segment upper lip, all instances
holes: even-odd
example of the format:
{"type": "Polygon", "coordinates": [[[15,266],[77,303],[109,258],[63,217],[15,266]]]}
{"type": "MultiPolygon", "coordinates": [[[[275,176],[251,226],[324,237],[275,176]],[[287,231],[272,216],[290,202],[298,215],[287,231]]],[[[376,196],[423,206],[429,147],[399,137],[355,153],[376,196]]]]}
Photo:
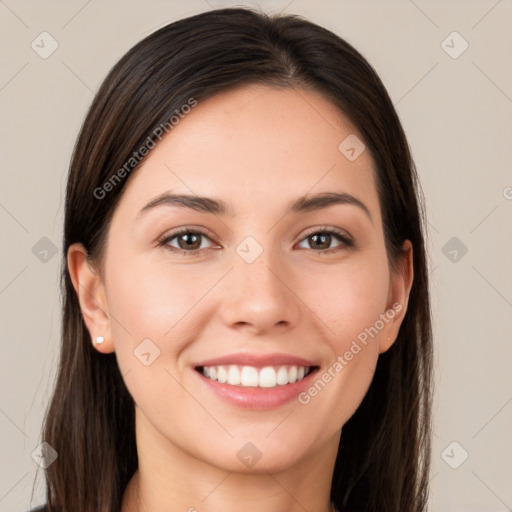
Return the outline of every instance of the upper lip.
{"type": "Polygon", "coordinates": [[[316,366],[313,361],[298,357],[293,355],[282,353],[261,354],[239,353],[234,353],[202,361],[193,365],[197,367],[227,365],[236,365],[260,367],[271,366],[279,366],[283,365],[311,367],[316,366]]]}

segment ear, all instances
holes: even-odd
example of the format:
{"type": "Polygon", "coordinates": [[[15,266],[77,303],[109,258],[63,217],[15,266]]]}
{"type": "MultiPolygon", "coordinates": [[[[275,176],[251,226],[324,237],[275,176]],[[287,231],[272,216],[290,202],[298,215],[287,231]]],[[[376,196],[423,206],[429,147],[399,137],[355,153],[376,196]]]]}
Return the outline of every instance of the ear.
{"type": "Polygon", "coordinates": [[[403,245],[396,266],[396,270],[391,273],[389,290],[385,315],[385,326],[381,333],[379,341],[379,353],[386,352],[396,340],[401,325],[406,313],[410,293],[414,277],[413,254],[413,248],[410,241],[406,240],[403,245]]]}
{"type": "Polygon", "coordinates": [[[87,252],[83,245],[79,243],[75,243],[70,246],[67,253],[67,261],[68,269],[73,286],[77,295],[84,320],[95,347],[99,352],[106,353],[114,352],[114,346],[111,333],[111,326],[110,315],[107,304],[104,284],[99,272],[90,265],[87,252]],[[95,342],[100,335],[104,340],[100,345],[95,342]]]}

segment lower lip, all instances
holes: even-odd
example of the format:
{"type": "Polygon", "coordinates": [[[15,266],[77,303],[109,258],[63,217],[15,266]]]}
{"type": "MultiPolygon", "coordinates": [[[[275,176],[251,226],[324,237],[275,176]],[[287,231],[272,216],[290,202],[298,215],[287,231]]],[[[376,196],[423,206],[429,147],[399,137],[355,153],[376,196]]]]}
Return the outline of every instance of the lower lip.
{"type": "Polygon", "coordinates": [[[270,409],[279,407],[297,398],[298,395],[309,387],[314,376],[317,372],[319,368],[315,368],[305,377],[301,380],[291,384],[281,385],[271,388],[250,387],[236,386],[223,383],[207,378],[196,370],[193,370],[204,383],[218,396],[222,399],[236,406],[248,409],[270,409]]]}

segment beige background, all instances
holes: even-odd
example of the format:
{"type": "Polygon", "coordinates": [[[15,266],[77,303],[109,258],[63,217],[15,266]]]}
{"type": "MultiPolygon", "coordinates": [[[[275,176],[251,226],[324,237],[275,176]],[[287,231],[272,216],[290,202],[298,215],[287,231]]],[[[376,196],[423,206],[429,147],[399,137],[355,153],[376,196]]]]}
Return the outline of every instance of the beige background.
{"type": "Polygon", "coordinates": [[[40,442],[39,431],[56,368],[59,340],[60,305],[58,288],[64,184],[72,147],[93,94],[112,65],[137,41],[166,23],[215,7],[237,5],[261,6],[265,10],[301,14],[346,38],[368,58],[386,84],[404,125],[423,184],[429,216],[429,244],[436,347],[436,389],[431,511],[512,511],[512,342],[509,323],[512,317],[512,178],[510,152],[512,116],[512,0],[436,1],[292,1],[232,2],[215,0],[177,1],[0,1],[0,43],[2,48],[0,73],[1,147],[0,221],[2,240],[0,275],[1,354],[0,363],[0,512],[22,512],[44,500],[42,472],[39,468],[35,501],[29,501],[37,466],[31,455],[40,442]],[[30,45],[45,30],[59,43],[56,51],[44,60],[30,45]],[[45,236],[59,249],[56,255],[41,253],[45,236]],[[465,255],[450,241],[454,237],[468,248],[465,255]],[[463,50],[464,39],[470,46],[457,58],[450,57],[463,50]],[[442,43],[455,30],[463,37],[451,36],[442,43]]]}

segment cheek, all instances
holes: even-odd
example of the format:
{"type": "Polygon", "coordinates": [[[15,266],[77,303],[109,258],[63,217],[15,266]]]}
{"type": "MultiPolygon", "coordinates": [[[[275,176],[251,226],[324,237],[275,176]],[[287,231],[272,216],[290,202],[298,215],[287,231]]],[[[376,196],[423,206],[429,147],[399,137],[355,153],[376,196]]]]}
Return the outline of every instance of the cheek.
{"type": "Polygon", "coordinates": [[[330,347],[330,353],[309,387],[297,397],[299,402],[305,407],[307,428],[311,431],[318,427],[318,418],[325,418],[324,428],[328,437],[348,421],[360,405],[372,381],[379,355],[378,335],[368,334],[368,326],[372,326],[379,317],[380,309],[374,308],[375,314],[369,310],[363,311],[347,306],[345,312],[353,312],[352,316],[341,323],[336,332],[336,336],[332,335],[329,339],[330,347]]]}
{"type": "MultiPolygon", "coordinates": [[[[107,284],[107,296],[109,309],[113,318],[111,323],[117,359],[124,374],[133,368],[140,370],[140,364],[133,356],[140,352],[146,353],[148,349],[151,354],[159,354],[150,368],[175,368],[180,371],[180,354],[193,338],[198,336],[208,316],[205,312],[205,307],[208,303],[205,297],[218,280],[218,276],[205,266],[203,271],[182,265],[171,264],[163,258],[152,260],[146,258],[125,256],[122,265],[111,264],[106,271],[109,278],[107,284]]],[[[111,262],[115,262],[116,255],[112,251],[111,262]]],[[[147,383],[147,375],[143,378],[147,383]]]]}
{"type": "Polygon", "coordinates": [[[308,295],[308,303],[315,304],[318,316],[323,320],[327,330],[326,335],[330,341],[332,347],[338,355],[348,349],[347,345],[361,333],[375,325],[381,314],[385,312],[389,287],[389,275],[387,265],[382,263],[382,259],[372,257],[358,261],[351,265],[341,266],[337,271],[332,269],[315,279],[315,285],[305,289],[308,295]]]}
{"type": "MultiPolygon", "coordinates": [[[[332,416],[332,425],[337,426],[344,424],[359,406],[371,383],[379,355],[379,338],[382,325],[381,316],[385,311],[389,286],[389,275],[387,266],[380,257],[371,257],[340,268],[335,271],[331,268],[329,272],[315,280],[316,286],[309,288],[307,301],[317,305],[316,312],[322,321],[324,337],[329,346],[329,355],[313,384],[298,401],[311,410],[311,417],[332,416]]],[[[311,429],[315,425],[312,419],[311,429]]]]}
{"type": "Polygon", "coordinates": [[[192,276],[179,265],[171,266],[161,261],[151,263],[141,258],[134,258],[130,261],[124,260],[122,265],[112,267],[108,270],[110,278],[108,283],[109,299],[109,306],[113,315],[135,336],[154,336],[162,340],[169,330],[173,329],[207,290],[209,286],[209,281],[199,277],[195,271],[192,276]]]}
{"type": "MultiPolygon", "coordinates": [[[[135,402],[148,417],[161,419],[164,424],[169,421],[185,406],[190,408],[191,404],[187,403],[187,396],[175,379],[179,377],[176,362],[191,333],[185,330],[194,314],[193,306],[211,285],[205,282],[201,284],[192,282],[178,266],[173,268],[158,262],[149,263],[137,257],[131,258],[125,256],[122,265],[111,265],[107,270],[109,278],[107,284],[109,309],[113,318],[111,324],[117,361],[127,388],[135,402]]],[[[113,253],[111,262],[116,261],[113,253]]]]}

